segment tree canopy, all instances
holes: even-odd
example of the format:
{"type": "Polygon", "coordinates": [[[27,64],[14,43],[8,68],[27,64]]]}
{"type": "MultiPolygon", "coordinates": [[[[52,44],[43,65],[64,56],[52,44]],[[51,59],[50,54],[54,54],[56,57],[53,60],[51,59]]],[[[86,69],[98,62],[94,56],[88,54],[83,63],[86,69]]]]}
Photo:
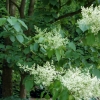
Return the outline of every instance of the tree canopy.
{"type": "MultiPolygon", "coordinates": [[[[6,97],[11,96],[15,93],[13,87],[13,83],[18,85],[18,96],[21,98],[26,98],[26,94],[28,95],[29,91],[31,91],[34,86],[39,85],[40,88],[42,84],[35,83],[34,78],[36,74],[30,75],[31,69],[32,68],[38,73],[39,72],[38,65],[43,71],[42,67],[49,62],[52,66],[52,61],[56,69],[59,73],[62,69],[67,71],[70,67],[82,69],[80,70],[88,69],[91,75],[100,78],[100,62],[99,58],[100,56],[99,52],[100,50],[100,46],[99,41],[100,43],[99,16],[99,12],[100,8],[99,5],[100,1],[98,0],[42,0],[2,0],[0,4],[0,60],[0,68],[2,79],[1,77],[2,89],[2,97],[6,97]],[[29,70],[24,66],[29,66],[30,70],[29,70]],[[27,71],[25,71],[25,67],[27,71]]],[[[56,100],[56,98],[60,98],[60,100],[65,100],[67,97],[67,100],[74,100],[73,96],[68,90],[63,87],[59,81],[55,81],[55,84],[51,84],[48,89],[50,93],[51,92],[53,96],[53,100],[56,100]],[[62,91],[60,96],[59,91],[62,91]],[[58,87],[58,90],[54,89],[58,87]]],[[[45,97],[49,98],[48,92],[45,97]]],[[[41,76],[44,74],[38,74],[41,76]]],[[[43,81],[45,80],[40,79],[43,81]]],[[[51,70],[54,71],[56,70],[51,70]]]]}

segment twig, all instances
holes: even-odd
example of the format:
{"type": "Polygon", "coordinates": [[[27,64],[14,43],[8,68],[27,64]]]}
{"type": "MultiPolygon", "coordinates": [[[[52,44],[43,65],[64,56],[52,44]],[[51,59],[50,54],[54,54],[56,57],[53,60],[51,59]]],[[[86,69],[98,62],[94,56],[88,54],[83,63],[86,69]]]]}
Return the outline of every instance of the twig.
{"type": "Polygon", "coordinates": [[[11,0],[11,4],[12,2],[17,8],[19,12],[20,7],[14,2],[11,0]]]}
{"type": "MultiPolygon", "coordinates": [[[[74,12],[71,12],[64,15],[59,16],[59,17],[52,21],[49,22],[51,23],[55,23],[57,21],[70,16],[72,17],[73,16],[80,13],[81,11],[81,7],[80,9],[74,12]]],[[[91,5],[94,1],[95,0],[90,1],[92,2],[87,2],[89,3],[83,6],[86,7],[87,7],[91,5]]]]}

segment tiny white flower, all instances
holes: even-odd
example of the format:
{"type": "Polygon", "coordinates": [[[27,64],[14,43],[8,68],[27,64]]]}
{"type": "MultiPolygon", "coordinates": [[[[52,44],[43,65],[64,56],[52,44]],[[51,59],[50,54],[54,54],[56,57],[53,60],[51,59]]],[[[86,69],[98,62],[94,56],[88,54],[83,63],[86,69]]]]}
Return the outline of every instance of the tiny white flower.
{"type": "Polygon", "coordinates": [[[86,8],[82,7],[81,9],[82,9],[81,13],[82,15],[82,19],[79,19],[77,22],[80,28],[83,26],[87,29],[85,30],[92,30],[90,31],[96,35],[100,30],[100,6],[93,7],[93,5],[91,5],[91,6],[86,8]]]}

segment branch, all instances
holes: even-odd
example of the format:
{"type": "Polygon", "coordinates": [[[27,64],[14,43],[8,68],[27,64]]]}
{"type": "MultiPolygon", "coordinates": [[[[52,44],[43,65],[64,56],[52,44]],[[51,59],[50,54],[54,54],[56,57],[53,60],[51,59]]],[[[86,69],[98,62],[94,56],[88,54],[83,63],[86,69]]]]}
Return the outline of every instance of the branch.
{"type": "Polygon", "coordinates": [[[13,3],[15,5],[19,12],[20,7],[19,9],[19,7],[14,1],[10,0],[12,4],[13,3]]]}
{"type": "Polygon", "coordinates": [[[33,14],[34,6],[35,0],[30,0],[29,6],[28,13],[29,16],[33,14]]]}
{"type": "MultiPolygon", "coordinates": [[[[71,17],[75,15],[80,13],[81,12],[81,8],[77,10],[78,11],[68,13],[64,15],[59,16],[59,17],[52,21],[49,22],[52,23],[53,23],[64,18],[68,17],[72,16],[71,17]]],[[[84,5],[84,7],[87,7],[91,5],[94,1],[94,0],[91,1],[87,3],[89,4],[84,5]]]]}
{"type": "Polygon", "coordinates": [[[19,12],[20,10],[20,17],[23,18],[24,18],[24,12],[26,0],[22,0],[21,3],[19,10],[20,8],[19,12]]]}
{"type": "Polygon", "coordinates": [[[9,0],[6,0],[6,8],[9,13],[9,0]]]}
{"type": "Polygon", "coordinates": [[[61,0],[59,0],[59,9],[61,9],[61,0]]]}
{"type": "Polygon", "coordinates": [[[32,37],[32,39],[27,42],[26,42],[24,46],[26,47],[30,45],[34,40],[34,37],[32,37]]]}
{"type": "Polygon", "coordinates": [[[67,2],[59,7],[61,7],[61,8],[67,4],[67,2]]]}

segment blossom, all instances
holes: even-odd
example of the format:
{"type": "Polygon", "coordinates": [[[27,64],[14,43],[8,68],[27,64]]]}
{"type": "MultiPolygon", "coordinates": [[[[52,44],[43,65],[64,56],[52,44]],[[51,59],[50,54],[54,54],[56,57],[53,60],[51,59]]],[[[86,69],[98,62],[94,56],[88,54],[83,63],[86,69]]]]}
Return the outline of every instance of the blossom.
{"type": "Polygon", "coordinates": [[[81,10],[82,18],[83,19],[80,19],[77,21],[78,27],[84,31],[89,30],[96,35],[100,30],[100,6],[93,7],[93,5],[91,5],[91,6],[86,8],[82,7],[82,12],[81,10]]]}
{"type": "Polygon", "coordinates": [[[68,42],[68,39],[67,38],[63,38],[61,34],[60,35],[60,30],[54,29],[51,31],[47,32],[46,30],[42,31],[36,27],[35,27],[37,31],[38,32],[40,33],[36,35],[35,38],[35,42],[39,43],[41,47],[42,47],[47,50],[49,49],[50,50],[55,50],[60,48],[64,48],[68,42]]]}
{"type": "Polygon", "coordinates": [[[58,72],[56,70],[54,65],[49,63],[50,62],[46,62],[43,66],[37,65],[36,67],[35,63],[32,67],[29,68],[28,66],[22,66],[19,68],[24,69],[25,72],[29,72],[31,76],[32,74],[34,77],[34,82],[37,84],[42,84],[44,86],[48,86],[52,83],[50,82],[53,82],[54,78],[55,80],[58,72]]]}
{"type": "Polygon", "coordinates": [[[93,97],[99,97],[100,95],[100,79],[96,78],[98,77],[92,77],[92,79],[90,74],[89,71],[84,73],[78,68],[74,69],[76,68],[71,68],[70,70],[69,68],[67,72],[66,70],[66,74],[64,76],[60,77],[60,80],[63,86],[64,85],[67,89],[68,87],[68,89],[75,98],[75,100],[82,100],[80,99],[88,100],[93,97]]]}
{"type": "Polygon", "coordinates": [[[25,72],[29,72],[30,75],[33,75],[34,79],[34,82],[39,85],[42,84],[42,85],[47,87],[50,86],[51,82],[52,83],[56,84],[54,82],[55,80],[59,80],[61,82],[62,86],[63,86],[68,89],[75,99],[76,100],[90,100],[90,98],[100,97],[100,78],[99,80],[96,76],[92,77],[91,76],[89,72],[89,70],[84,71],[78,68],[70,68],[67,70],[66,70],[62,68],[58,71],[53,63],[46,62],[43,66],[37,65],[36,67],[35,63],[32,67],[19,65],[22,67],[19,67],[25,71],[25,72]]]}

